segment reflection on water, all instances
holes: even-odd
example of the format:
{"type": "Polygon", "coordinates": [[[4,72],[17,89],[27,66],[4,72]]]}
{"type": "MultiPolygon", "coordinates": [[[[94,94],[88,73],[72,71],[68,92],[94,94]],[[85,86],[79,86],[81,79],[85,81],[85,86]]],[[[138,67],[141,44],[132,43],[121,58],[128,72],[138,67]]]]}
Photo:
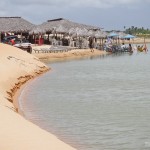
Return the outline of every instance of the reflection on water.
{"type": "Polygon", "coordinates": [[[20,102],[26,118],[58,136],[59,138],[80,150],[102,150],[106,149],[115,150],[146,150],[150,149],[150,91],[149,93],[150,85],[150,55],[143,53],[124,54],[120,53],[121,54],[115,54],[104,56],[91,57],[87,59],[53,63],[48,64],[53,69],[33,82],[23,91],[20,102]]]}

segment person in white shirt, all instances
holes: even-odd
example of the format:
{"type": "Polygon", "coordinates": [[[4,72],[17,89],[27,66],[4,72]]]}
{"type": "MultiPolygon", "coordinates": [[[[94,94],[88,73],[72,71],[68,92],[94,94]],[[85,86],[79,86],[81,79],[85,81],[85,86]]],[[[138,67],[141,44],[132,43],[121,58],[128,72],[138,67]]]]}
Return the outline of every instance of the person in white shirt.
{"type": "Polygon", "coordinates": [[[122,43],[121,48],[124,49],[126,48],[124,43],[122,43]]]}

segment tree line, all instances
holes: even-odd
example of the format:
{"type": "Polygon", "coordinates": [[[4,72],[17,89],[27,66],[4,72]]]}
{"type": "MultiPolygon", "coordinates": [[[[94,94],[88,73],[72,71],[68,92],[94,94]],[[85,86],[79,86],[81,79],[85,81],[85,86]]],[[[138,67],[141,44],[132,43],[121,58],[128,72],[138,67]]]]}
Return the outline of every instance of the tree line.
{"type": "Polygon", "coordinates": [[[133,26],[132,26],[128,28],[127,29],[124,25],[125,32],[126,34],[130,34],[135,35],[141,37],[150,37],[150,29],[147,28],[146,30],[144,27],[139,27],[141,28],[133,26]]]}

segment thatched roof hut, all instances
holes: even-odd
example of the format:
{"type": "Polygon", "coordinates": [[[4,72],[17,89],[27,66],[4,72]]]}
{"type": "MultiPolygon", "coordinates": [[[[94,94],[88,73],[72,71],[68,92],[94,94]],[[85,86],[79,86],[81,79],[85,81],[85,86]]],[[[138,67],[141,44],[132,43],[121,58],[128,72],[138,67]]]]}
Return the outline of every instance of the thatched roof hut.
{"type": "Polygon", "coordinates": [[[0,17],[0,32],[28,32],[36,25],[34,25],[26,20],[20,17],[0,17]]]}
{"type": "Polygon", "coordinates": [[[41,30],[44,30],[46,32],[51,32],[56,29],[56,32],[58,28],[60,31],[60,27],[62,31],[62,27],[64,31],[64,28],[67,32],[68,31],[72,28],[77,28],[91,30],[100,30],[100,28],[98,27],[87,25],[74,22],[71,21],[66,19],[60,18],[57,19],[49,20],[46,22],[45,22],[40,25],[36,26],[33,30],[30,31],[30,33],[34,33],[35,30],[36,32],[36,28],[41,28],[41,30]]]}

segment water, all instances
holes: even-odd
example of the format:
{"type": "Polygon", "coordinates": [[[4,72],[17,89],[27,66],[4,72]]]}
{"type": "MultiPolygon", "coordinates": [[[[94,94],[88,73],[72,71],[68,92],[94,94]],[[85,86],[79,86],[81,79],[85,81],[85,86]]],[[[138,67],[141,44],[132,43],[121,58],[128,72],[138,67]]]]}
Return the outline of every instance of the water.
{"type": "Polygon", "coordinates": [[[127,54],[119,55],[114,55],[77,60],[47,64],[53,69],[51,71],[36,79],[28,85],[22,93],[20,99],[20,105],[26,118],[48,131],[56,135],[65,142],[80,150],[146,150],[150,149],[150,91],[149,93],[150,85],[150,54],[140,53],[131,55],[127,54]]]}

